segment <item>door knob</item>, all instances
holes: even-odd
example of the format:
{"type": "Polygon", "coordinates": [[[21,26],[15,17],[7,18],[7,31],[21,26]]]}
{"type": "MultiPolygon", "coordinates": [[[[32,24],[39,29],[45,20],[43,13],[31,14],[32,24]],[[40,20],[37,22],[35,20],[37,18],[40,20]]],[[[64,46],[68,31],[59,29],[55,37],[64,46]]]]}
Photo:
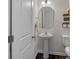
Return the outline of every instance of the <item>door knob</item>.
{"type": "Polygon", "coordinates": [[[35,36],[32,36],[32,38],[35,38],[35,36]]]}

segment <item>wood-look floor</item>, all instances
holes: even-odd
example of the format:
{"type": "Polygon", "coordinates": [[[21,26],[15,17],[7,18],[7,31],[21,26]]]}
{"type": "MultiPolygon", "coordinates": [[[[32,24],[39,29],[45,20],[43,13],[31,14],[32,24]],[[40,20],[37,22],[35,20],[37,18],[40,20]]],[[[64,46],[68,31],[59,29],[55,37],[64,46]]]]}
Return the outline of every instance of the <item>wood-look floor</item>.
{"type": "MultiPolygon", "coordinates": [[[[49,58],[47,59],[65,59],[65,57],[63,56],[53,55],[49,55],[49,58]]],[[[36,59],[44,59],[43,56],[43,54],[42,53],[38,53],[38,56],[37,54],[36,59]]]]}

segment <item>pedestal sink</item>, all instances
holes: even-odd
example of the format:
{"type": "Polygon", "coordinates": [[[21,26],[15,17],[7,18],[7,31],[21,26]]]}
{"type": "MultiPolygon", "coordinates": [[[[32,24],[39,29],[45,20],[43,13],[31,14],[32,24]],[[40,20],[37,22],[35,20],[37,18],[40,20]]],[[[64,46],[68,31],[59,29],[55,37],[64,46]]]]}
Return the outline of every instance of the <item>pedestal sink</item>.
{"type": "Polygon", "coordinates": [[[43,53],[43,57],[44,59],[48,59],[49,58],[48,45],[48,40],[53,37],[53,34],[46,32],[39,34],[39,37],[44,40],[44,44],[43,53]]]}

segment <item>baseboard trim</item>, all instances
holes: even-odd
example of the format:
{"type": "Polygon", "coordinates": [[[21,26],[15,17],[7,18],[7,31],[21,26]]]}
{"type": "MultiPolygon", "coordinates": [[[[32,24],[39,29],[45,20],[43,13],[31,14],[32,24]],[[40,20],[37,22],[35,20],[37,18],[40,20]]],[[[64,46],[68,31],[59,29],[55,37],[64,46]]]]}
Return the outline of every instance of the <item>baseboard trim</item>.
{"type": "MultiPolygon", "coordinates": [[[[66,56],[67,55],[63,52],[64,53],[60,52],[55,52],[49,51],[49,54],[54,55],[66,56]]],[[[38,50],[38,53],[43,53],[43,51],[42,50],[38,50]]]]}
{"type": "Polygon", "coordinates": [[[52,56],[52,54],[55,55],[66,56],[65,53],[59,52],[49,52],[52,56]]]}
{"type": "MultiPolygon", "coordinates": [[[[47,59],[66,59],[66,56],[54,55],[49,54],[49,58],[47,59]]],[[[45,59],[43,57],[43,53],[38,53],[35,59],[45,59]]]]}

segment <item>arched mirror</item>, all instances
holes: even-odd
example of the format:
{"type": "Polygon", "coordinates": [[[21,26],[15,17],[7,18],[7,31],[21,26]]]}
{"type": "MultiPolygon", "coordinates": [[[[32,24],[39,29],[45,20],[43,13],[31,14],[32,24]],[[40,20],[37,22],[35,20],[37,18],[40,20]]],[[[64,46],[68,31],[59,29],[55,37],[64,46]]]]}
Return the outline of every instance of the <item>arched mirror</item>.
{"type": "Polygon", "coordinates": [[[51,29],[54,25],[54,10],[50,7],[42,7],[39,12],[38,16],[39,20],[39,27],[45,29],[51,29]]]}

